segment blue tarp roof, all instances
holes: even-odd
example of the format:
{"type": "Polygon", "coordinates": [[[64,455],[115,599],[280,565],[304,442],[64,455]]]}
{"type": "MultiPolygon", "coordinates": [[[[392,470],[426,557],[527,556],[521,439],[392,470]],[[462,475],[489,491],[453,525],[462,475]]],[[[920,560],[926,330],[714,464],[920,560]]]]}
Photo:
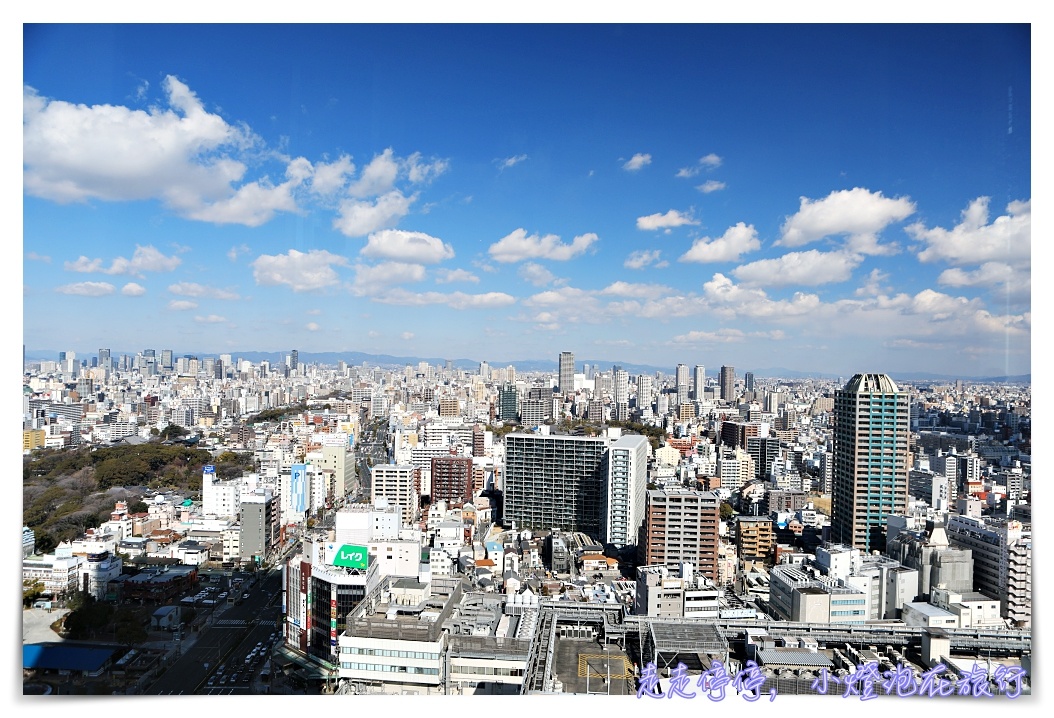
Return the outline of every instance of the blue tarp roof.
{"type": "Polygon", "coordinates": [[[23,668],[36,669],[47,669],[81,671],[95,671],[101,668],[113,656],[117,649],[109,648],[96,648],[43,644],[29,644],[23,646],[23,668]]]}

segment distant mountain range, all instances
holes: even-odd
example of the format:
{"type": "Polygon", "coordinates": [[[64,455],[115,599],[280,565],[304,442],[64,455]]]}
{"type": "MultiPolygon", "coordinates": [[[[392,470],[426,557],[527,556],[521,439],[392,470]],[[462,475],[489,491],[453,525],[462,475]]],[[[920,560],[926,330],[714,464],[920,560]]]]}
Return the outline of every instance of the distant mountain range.
{"type": "MultiPolygon", "coordinates": [[[[399,356],[355,352],[308,352],[300,351],[299,362],[335,365],[341,361],[354,365],[366,364],[387,367],[402,367],[423,362],[440,367],[445,366],[448,358],[399,356]]],[[[991,383],[1031,384],[1031,375],[973,377],[923,372],[888,372],[895,382],[953,381],[960,379],[966,382],[991,383]]],[[[748,371],[759,379],[773,378],[796,379],[848,380],[852,375],[815,371],[802,371],[776,367],[772,368],[737,368],[736,373],[740,379],[748,371]]],[[[676,366],[662,367],[576,357],[575,368],[580,371],[585,363],[606,371],[616,364],[632,374],[661,372],[673,376],[676,366]]],[[[511,365],[519,372],[557,372],[558,360],[524,359],[518,360],[488,362],[493,370],[511,365]]],[[[267,361],[273,364],[284,362],[288,352],[243,351],[230,353],[232,357],[256,363],[267,361]]],[[[58,360],[58,350],[27,350],[25,352],[25,361],[58,360]]],[[[455,368],[467,370],[478,370],[481,361],[459,358],[450,361],[455,368]]],[[[222,352],[199,352],[191,355],[201,357],[216,357],[222,352]]],[[[707,376],[717,376],[719,367],[707,368],[707,376]]],[[[138,352],[125,352],[113,351],[112,356],[116,358],[123,354],[134,355],[138,352]]],[[[77,356],[82,359],[96,354],[78,352],[77,356]]]]}

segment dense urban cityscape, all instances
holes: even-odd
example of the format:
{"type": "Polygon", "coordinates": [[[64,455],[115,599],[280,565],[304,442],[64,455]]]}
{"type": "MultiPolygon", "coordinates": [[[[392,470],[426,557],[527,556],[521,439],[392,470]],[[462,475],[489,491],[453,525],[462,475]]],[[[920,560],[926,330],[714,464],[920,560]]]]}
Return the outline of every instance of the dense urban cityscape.
{"type": "Polygon", "coordinates": [[[492,22],[482,8],[428,5],[436,21],[406,22],[414,9],[392,5],[393,22],[370,22],[356,4],[350,22],[284,22],[137,23],[122,17],[22,25],[21,357],[22,371],[22,692],[37,708],[64,706],[49,696],[198,696],[352,698],[389,707],[401,696],[515,696],[570,707],[594,695],[616,696],[615,713],[699,705],[888,708],[950,697],[955,707],[1034,704],[1032,541],[1031,24],[1027,22],[841,23],[830,7],[786,23],[722,22],[708,4],[669,14],[677,22],[492,22]]]}
{"type": "Polygon", "coordinates": [[[632,373],[621,366],[577,363],[571,351],[560,352],[553,372],[521,371],[509,366],[318,364],[290,350],[280,362],[252,362],[231,354],[178,356],[169,348],[117,355],[104,348],[90,358],[64,351],[54,360],[26,361],[23,388],[24,513],[22,567],[26,612],[52,623],[52,639],[23,644],[26,693],[438,695],[612,694],[642,697],[819,695],[1014,695],[1031,692],[1031,395],[1029,383],[900,380],[879,372],[832,379],[763,377],[728,366],[679,363],[668,372],[632,373]],[[185,487],[166,474],[132,480],[105,473],[109,450],[160,445],[200,451],[184,462],[185,487]],[[41,484],[45,456],[85,454],[93,467],[41,484]],[[72,616],[111,605],[111,626],[72,641],[72,616]],[[57,488],[93,477],[97,511],[59,502],[57,488]]]}

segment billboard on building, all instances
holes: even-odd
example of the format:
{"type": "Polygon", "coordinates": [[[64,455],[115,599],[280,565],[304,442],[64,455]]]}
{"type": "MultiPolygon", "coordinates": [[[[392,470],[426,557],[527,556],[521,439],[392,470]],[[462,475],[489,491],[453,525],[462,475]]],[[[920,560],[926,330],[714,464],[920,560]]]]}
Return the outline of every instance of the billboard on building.
{"type": "Polygon", "coordinates": [[[306,468],[306,464],[293,464],[291,468],[290,501],[293,511],[300,512],[305,512],[307,504],[307,491],[306,468]]]}
{"type": "Polygon", "coordinates": [[[327,551],[330,556],[330,563],[334,566],[345,567],[365,570],[368,566],[368,551],[366,546],[347,544],[343,544],[338,547],[334,544],[327,544],[327,551]]]}
{"type": "Polygon", "coordinates": [[[203,473],[206,474],[214,474],[215,472],[215,466],[213,465],[205,465],[203,468],[203,473]]]}

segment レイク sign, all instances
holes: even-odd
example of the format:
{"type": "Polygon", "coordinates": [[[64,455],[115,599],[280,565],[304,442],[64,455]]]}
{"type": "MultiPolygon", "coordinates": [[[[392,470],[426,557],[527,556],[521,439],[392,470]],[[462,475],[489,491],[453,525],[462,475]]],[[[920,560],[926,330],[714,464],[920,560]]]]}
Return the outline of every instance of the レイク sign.
{"type": "Polygon", "coordinates": [[[332,560],[332,565],[336,566],[360,569],[366,569],[368,560],[367,551],[367,547],[355,545],[345,544],[340,547],[334,554],[332,560]]]}

